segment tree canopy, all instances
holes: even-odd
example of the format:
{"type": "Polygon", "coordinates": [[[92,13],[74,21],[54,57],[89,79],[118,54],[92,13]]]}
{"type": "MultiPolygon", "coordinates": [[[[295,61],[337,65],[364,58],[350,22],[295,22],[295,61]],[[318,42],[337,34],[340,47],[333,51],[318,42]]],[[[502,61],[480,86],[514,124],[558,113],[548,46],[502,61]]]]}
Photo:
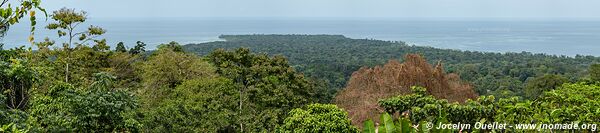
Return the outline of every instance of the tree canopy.
{"type": "Polygon", "coordinates": [[[502,53],[470,51],[466,51],[409,45],[400,41],[386,41],[367,39],[352,39],[339,35],[224,35],[219,37],[226,41],[219,41],[187,45],[183,47],[188,51],[202,55],[206,55],[218,48],[231,49],[236,49],[240,47],[248,48],[255,52],[266,53],[270,55],[284,55],[296,70],[303,73],[308,77],[314,77],[325,81],[329,84],[331,89],[338,90],[345,87],[353,72],[364,66],[372,67],[385,64],[389,59],[401,59],[405,54],[417,53],[425,57],[431,65],[442,61],[444,70],[449,73],[455,73],[461,76],[463,80],[473,83],[474,90],[481,95],[494,95],[501,98],[504,93],[509,97],[516,96],[525,97],[525,88],[527,79],[552,74],[560,75],[572,81],[584,78],[588,75],[587,70],[591,64],[600,63],[600,58],[592,56],[577,55],[573,57],[525,52],[516,53],[512,52],[502,53]]]}
{"type": "Polygon", "coordinates": [[[281,56],[270,57],[265,54],[256,54],[250,53],[249,49],[240,48],[234,51],[216,50],[207,56],[209,61],[215,65],[217,74],[232,80],[239,87],[238,92],[241,98],[239,104],[240,111],[239,115],[242,123],[248,123],[239,126],[243,130],[252,132],[264,130],[274,130],[278,124],[282,123],[288,111],[319,100],[315,97],[316,89],[315,84],[305,78],[302,74],[298,73],[288,64],[286,59],[281,56]]]}

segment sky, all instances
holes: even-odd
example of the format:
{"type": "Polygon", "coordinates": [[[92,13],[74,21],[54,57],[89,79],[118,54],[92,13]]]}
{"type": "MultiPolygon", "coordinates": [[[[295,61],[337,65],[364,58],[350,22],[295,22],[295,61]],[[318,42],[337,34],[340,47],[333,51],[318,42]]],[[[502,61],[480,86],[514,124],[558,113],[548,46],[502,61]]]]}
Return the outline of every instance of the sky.
{"type": "Polygon", "coordinates": [[[64,7],[80,9],[88,12],[90,17],[105,18],[352,18],[361,19],[365,18],[402,19],[420,18],[425,19],[496,19],[579,19],[600,19],[600,1],[596,0],[42,0],[43,5],[50,11],[64,7]]]}

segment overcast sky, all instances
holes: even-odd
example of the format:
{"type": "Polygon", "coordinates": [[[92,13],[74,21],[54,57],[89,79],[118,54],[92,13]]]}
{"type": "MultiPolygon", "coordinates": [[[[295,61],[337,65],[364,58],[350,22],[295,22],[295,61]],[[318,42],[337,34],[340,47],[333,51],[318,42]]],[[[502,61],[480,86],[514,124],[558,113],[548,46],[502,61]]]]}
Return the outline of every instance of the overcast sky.
{"type": "Polygon", "coordinates": [[[598,20],[600,16],[600,0],[594,0],[42,0],[44,6],[49,10],[54,10],[64,7],[75,8],[85,10],[89,13],[90,17],[103,18],[151,18],[162,17],[217,18],[334,18],[388,18],[392,19],[415,18],[435,19],[452,18],[495,19],[515,19],[593,19],[598,20]]]}

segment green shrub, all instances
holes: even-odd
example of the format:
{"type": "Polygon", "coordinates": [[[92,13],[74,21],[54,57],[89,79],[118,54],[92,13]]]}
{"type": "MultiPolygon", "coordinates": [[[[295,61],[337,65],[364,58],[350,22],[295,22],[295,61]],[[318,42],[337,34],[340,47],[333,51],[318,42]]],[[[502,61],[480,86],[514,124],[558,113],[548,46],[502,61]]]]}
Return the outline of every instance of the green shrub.
{"type": "Polygon", "coordinates": [[[141,126],[135,119],[131,118],[126,115],[138,107],[137,100],[131,95],[126,92],[120,91],[92,90],[77,89],[69,84],[60,83],[54,86],[44,94],[38,94],[32,100],[32,106],[28,111],[34,123],[38,124],[38,126],[42,128],[40,132],[103,132],[126,131],[137,131],[141,126]]]}
{"type": "Polygon", "coordinates": [[[280,132],[314,132],[312,133],[321,132],[344,133],[354,133],[358,132],[358,129],[352,125],[350,120],[348,118],[348,114],[343,110],[339,108],[335,105],[329,104],[310,104],[303,108],[298,108],[290,111],[289,116],[284,121],[284,123],[279,129],[280,132]]]}
{"type": "MultiPolygon", "coordinates": [[[[386,113],[385,113],[380,116],[380,122],[378,126],[376,126],[372,120],[368,120],[364,122],[363,133],[377,133],[375,132],[382,133],[423,133],[427,132],[440,133],[449,133],[452,131],[448,129],[442,129],[440,130],[436,129],[432,129],[432,127],[428,127],[427,123],[424,121],[419,122],[417,125],[413,125],[411,121],[408,118],[400,117],[396,120],[394,120],[390,114],[386,113]]],[[[444,117],[438,117],[437,120],[438,121],[442,123],[448,123],[446,122],[444,117]]]]}

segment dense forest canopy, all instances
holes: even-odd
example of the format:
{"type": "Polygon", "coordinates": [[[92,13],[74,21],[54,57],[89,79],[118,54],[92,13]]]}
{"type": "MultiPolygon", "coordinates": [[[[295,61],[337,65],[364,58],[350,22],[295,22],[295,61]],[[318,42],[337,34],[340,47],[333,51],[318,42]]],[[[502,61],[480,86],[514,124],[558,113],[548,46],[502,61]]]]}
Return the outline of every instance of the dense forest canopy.
{"type": "Polygon", "coordinates": [[[329,83],[332,88],[343,88],[353,72],[364,66],[372,67],[376,65],[382,65],[390,59],[401,59],[405,55],[411,53],[419,53],[432,64],[442,61],[446,72],[459,74],[465,80],[474,84],[476,92],[482,95],[494,95],[498,97],[506,97],[515,96],[528,97],[524,90],[528,82],[535,78],[550,74],[558,75],[572,81],[584,78],[588,75],[587,71],[591,64],[600,63],[600,57],[578,55],[574,57],[543,54],[534,54],[529,52],[513,53],[499,53],[455,50],[411,45],[398,41],[386,41],[367,39],[352,39],[339,35],[223,35],[219,37],[225,41],[220,41],[185,45],[183,49],[200,55],[204,55],[217,48],[233,49],[241,47],[245,47],[257,52],[273,55],[282,55],[288,58],[292,66],[308,76],[322,79],[329,83]]]}
{"type": "MultiPolygon", "coordinates": [[[[74,46],[50,47],[55,43],[47,39],[39,44],[40,50],[33,51],[22,48],[0,50],[0,64],[3,94],[0,100],[5,105],[0,108],[1,131],[22,132],[188,132],[305,132],[319,131],[338,132],[357,132],[362,127],[356,123],[364,120],[352,119],[352,110],[342,102],[334,104],[313,104],[318,103],[330,103],[336,88],[327,87],[322,81],[330,77],[307,77],[297,71],[303,64],[289,64],[285,56],[272,56],[265,53],[255,53],[245,47],[230,50],[216,49],[203,56],[188,52],[190,46],[182,46],[175,42],[160,45],[157,51],[145,52],[145,43],[141,42],[129,50],[123,47],[111,51],[102,40],[74,46]]],[[[369,92],[360,96],[386,94],[371,100],[358,98],[353,101],[371,101],[372,107],[380,109],[369,113],[376,114],[383,113],[380,127],[393,128],[399,132],[429,131],[426,129],[415,129],[408,125],[421,125],[425,121],[443,123],[503,122],[508,123],[574,122],[597,124],[600,114],[597,108],[598,74],[600,70],[599,65],[583,66],[596,61],[597,57],[562,57],[521,53],[500,54],[456,51],[404,45],[399,42],[390,42],[371,40],[358,40],[364,42],[377,42],[390,44],[375,46],[384,51],[385,47],[397,45],[399,49],[425,49],[443,51],[456,54],[477,54],[495,56],[501,59],[521,58],[561,60],[579,64],[577,69],[565,64],[565,73],[544,74],[538,77],[529,77],[521,84],[494,82],[485,85],[493,87],[508,85],[524,87],[527,97],[510,97],[515,95],[502,92],[498,97],[482,95],[479,99],[469,95],[458,99],[452,94],[474,94],[469,83],[460,80],[457,75],[445,72],[464,73],[462,61],[449,60],[457,64],[450,64],[438,59],[436,67],[432,66],[419,55],[408,55],[404,58],[398,58],[403,64],[393,58],[390,63],[382,67],[358,69],[355,73],[355,81],[349,82],[345,91],[369,92]],[[396,120],[386,113],[400,113],[409,112],[396,120]],[[407,78],[393,79],[400,74],[416,79],[407,78]],[[569,77],[566,71],[581,75],[569,77]],[[373,80],[358,80],[365,78],[377,78],[373,80]],[[356,84],[369,86],[364,89],[356,84]],[[443,70],[444,66],[455,70],[443,70]]],[[[494,67],[482,67],[471,71],[478,74],[487,72],[480,69],[501,71],[494,67]]],[[[362,128],[367,132],[372,131],[373,121],[367,120],[362,128]]],[[[355,40],[337,36],[317,35],[344,41],[355,40]]],[[[343,74],[335,70],[328,70],[318,66],[314,71],[326,71],[343,74]]],[[[379,58],[362,59],[375,65],[379,58]]],[[[346,95],[342,90],[337,100],[352,100],[342,98],[346,95]]],[[[499,81],[493,76],[486,76],[487,81],[499,81]]],[[[333,66],[336,62],[315,64],[333,66]]],[[[299,35],[309,40],[315,36],[299,35]]],[[[325,60],[343,60],[321,57],[325,60]]],[[[553,64],[541,60],[540,64],[553,64]]],[[[460,129],[475,132],[481,130],[460,129]]],[[[513,70],[530,69],[517,67],[513,70]]],[[[295,37],[288,35],[280,35],[280,37],[295,37]]],[[[516,79],[509,74],[503,76],[516,79]]],[[[502,131],[519,132],[511,129],[502,131]]],[[[311,63],[304,66],[316,66],[311,63]]],[[[487,62],[494,65],[498,63],[487,62]]]]}

